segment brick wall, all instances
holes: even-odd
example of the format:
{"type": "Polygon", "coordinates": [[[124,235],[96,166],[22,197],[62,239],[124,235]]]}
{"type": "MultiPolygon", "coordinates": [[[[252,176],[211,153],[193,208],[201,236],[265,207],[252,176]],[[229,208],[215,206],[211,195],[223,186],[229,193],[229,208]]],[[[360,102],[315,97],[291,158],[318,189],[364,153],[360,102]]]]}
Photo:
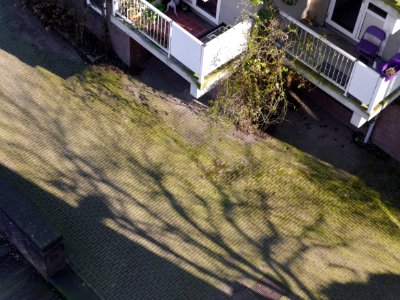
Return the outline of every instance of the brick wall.
{"type": "Polygon", "coordinates": [[[121,30],[116,26],[110,23],[109,27],[109,31],[112,47],[114,51],[121,60],[128,66],[134,66],[140,64],[150,58],[152,54],[121,30]]]}
{"type": "MultiPolygon", "coordinates": [[[[140,64],[150,58],[151,54],[144,48],[116,26],[109,22],[109,32],[112,48],[119,58],[128,66],[134,66],[140,64]]],[[[99,14],[89,7],[84,4],[86,0],[59,0],[64,4],[75,9],[76,12],[80,13],[85,20],[85,25],[87,29],[101,40],[106,40],[104,35],[105,31],[104,17],[99,14]]],[[[107,8],[108,13],[111,14],[111,7],[110,4],[107,8]]]]}
{"type": "Polygon", "coordinates": [[[353,112],[349,109],[327,94],[318,88],[315,87],[310,90],[301,90],[300,92],[304,98],[309,99],[313,104],[317,105],[334,117],[340,122],[347,127],[348,127],[354,131],[364,131],[366,128],[358,128],[352,125],[350,122],[353,112]]]}
{"type": "Polygon", "coordinates": [[[400,104],[393,103],[383,110],[378,118],[372,137],[371,141],[380,148],[390,155],[396,159],[400,161],[400,104]]]}
{"type": "Polygon", "coordinates": [[[122,61],[128,66],[130,66],[131,62],[130,37],[113,24],[109,24],[109,31],[112,47],[115,52],[122,61]]]}
{"type": "Polygon", "coordinates": [[[131,57],[130,66],[134,66],[140,64],[148,59],[153,55],[149,52],[143,47],[135,41],[136,40],[131,39],[130,48],[130,53],[131,57]]]}

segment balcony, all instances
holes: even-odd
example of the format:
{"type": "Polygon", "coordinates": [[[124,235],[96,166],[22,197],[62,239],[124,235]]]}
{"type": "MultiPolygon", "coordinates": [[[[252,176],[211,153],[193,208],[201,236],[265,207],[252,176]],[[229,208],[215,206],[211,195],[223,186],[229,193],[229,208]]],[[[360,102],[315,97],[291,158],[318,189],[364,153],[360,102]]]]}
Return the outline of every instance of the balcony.
{"type": "Polygon", "coordinates": [[[318,33],[314,30],[306,25],[283,12],[281,13],[285,24],[290,26],[294,32],[294,42],[288,51],[291,56],[295,58],[294,66],[301,74],[318,87],[323,90],[348,108],[353,111],[353,116],[351,122],[355,126],[360,127],[367,121],[374,117],[393,100],[400,96],[400,76],[397,76],[390,80],[387,80],[371,66],[360,60],[355,52],[352,44],[341,41],[334,37],[327,39],[324,34],[318,33]]]}
{"type": "Polygon", "coordinates": [[[233,26],[222,25],[218,26],[208,23],[193,13],[179,11],[177,16],[171,12],[166,15],[145,0],[116,0],[113,6],[113,22],[127,33],[140,44],[191,83],[191,93],[194,97],[198,97],[205,93],[224,73],[222,67],[247,49],[247,42],[251,24],[251,20],[245,20],[233,26]]]}

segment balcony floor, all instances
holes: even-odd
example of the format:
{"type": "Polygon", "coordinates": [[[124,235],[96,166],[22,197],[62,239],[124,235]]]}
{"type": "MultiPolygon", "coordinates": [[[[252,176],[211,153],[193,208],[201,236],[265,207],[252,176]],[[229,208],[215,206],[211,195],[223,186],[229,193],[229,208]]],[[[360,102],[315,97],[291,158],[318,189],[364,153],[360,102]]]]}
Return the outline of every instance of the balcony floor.
{"type": "Polygon", "coordinates": [[[197,38],[201,37],[217,26],[210,23],[205,20],[191,11],[184,11],[177,9],[177,15],[175,15],[173,10],[170,9],[166,14],[169,17],[190,33],[197,38]]]}

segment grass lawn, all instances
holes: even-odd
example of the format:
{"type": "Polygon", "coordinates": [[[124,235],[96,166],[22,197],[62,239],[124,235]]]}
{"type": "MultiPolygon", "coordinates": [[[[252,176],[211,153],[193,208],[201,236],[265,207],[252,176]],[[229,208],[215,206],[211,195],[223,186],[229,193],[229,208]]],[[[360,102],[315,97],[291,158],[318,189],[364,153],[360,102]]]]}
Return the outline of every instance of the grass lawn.
{"type": "Polygon", "coordinates": [[[289,288],[295,295],[306,298],[374,298],[377,286],[396,293],[399,289],[400,267],[400,176],[396,164],[369,161],[357,177],[326,164],[278,140],[261,140],[241,135],[228,126],[218,122],[212,122],[201,112],[175,101],[132,78],[118,74],[103,67],[89,67],[61,59],[56,63],[75,70],[72,76],[60,76],[39,65],[29,65],[8,52],[0,49],[0,162],[3,166],[0,174],[13,182],[40,211],[64,234],[67,254],[72,266],[103,298],[128,299],[204,299],[219,292],[231,294],[236,285],[252,286],[262,278],[273,278],[289,288]],[[32,183],[22,185],[19,175],[32,183]]]}

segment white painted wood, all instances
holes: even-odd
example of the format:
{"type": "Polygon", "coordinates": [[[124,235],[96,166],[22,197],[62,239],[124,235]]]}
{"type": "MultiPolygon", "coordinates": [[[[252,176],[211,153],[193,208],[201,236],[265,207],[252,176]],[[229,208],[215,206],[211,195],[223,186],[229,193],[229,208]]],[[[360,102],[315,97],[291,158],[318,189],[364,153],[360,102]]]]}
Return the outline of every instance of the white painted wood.
{"type": "Polygon", "coordinates": [[[206,89],[199,89],[197,84],[192,83],[190,86],[190,94],[196,99],[198,99],[205,94],[208,90],[206,89]]]}
{"type": "Polygon", "coordinates": [[[351,118],[350,123],[358,128],[359,128],[367,122],[368,120],[359,114],[358,114],[355,112],[354,112],[351,118]]]}
{"type": "Polygon", "coordinates": [[[381,82],[381,78],[379,74],[374,70],[365,65],[364,63],[357,61],[354,66],[354,70],[349,82],[348,91],[349,95],[350,94],[366,105],[369,105],[375,93],[377,87],[381,82]]]}
{"type": "Polygon", "coordinates": [[[370,113],[374,110],[375,106],[379,104],[383,100],[391,94],[396,91],[399,90],[400,86],[400,77],[398,76],[388,81],[385,81],[384,77],[381,76],[379,81],[378,82],[374,93],[370,102],[368,112],[370,113]]]}
{"type": "MultiPolygon", "coordinates": [[[[368,10],[367,10],[360,30],[358,36],[358,40],[362,40],[361,39],[364,34],[364,33],[369,26],[373,25],[383,29],[385,24],[385,19],[368,10]]],[[[377,40],[372,40],[372,42],[378,43],[381,41],[377,40]]],[[[367,39],[369,38],[367,37],[366,37],[367,39]]]]}
{"type": "Polygon", "coordinates": [[[95,5],[93,4],[91,0],[86,0],[86,4],[97,13],[103,16],[107,15],[106,14],[106,3],[105,0],[103,4],[104,8],[103,6],[103,11],[95,5]]]}
{"type": "Polygon", "coordinates": [[[357,59],[320,35],[313,31],[305,25],[292,17],[281,11],[281,15],[289,21],[293,27],[296,27],[297,39],[293,46],[289,51],[290,54],[316,72],[345,92],[347,94],[348,80],[351,76],[354,63],[357,59]],[[309,47],[310,43],[314,43],[314,47],[309,47]]]}
{"type": "Polygon", "coordinates": [[[171,36],[170,51],[171,55],[195,73],[200,75],[201,71],[201,62],[203,43],[185,30],[180,26],[174,22],[172,22],[171,27],[171,36]]]}
{"type": "Polygon", "coordinates": [[[388,87],[386,91],[385,97],[386,97],[396,91],[400,89],[400,74],[398,74],[398,75],[389,81],[389,83],[388,87]]]}
{"type": "Polygon", "coordinates": [[[357,41],[357,37],[360,30],[360,27],[364,18],[365,12],[368,5],[369,1],[363,1],[360,8],[355,26],[353,32],[350,32],[333,21],[332,18],[334,10],[336,3],[337,0],[331,0],[330,3],[328,10],[327,16],[325,21],[331,26],[333,27],[344,34],[357,41]]]}
{"type": "Polygon", "coordinates": [[[371,113],[377,104],[379,104],[384,98],[389,85],[389,82],[386,82],[383,77],[380,77],[376,85],[375,90],[370,101],[368,109],[368,113],[371,113]]]}
{"type": "Polygon", "coordinates": [[[247,49],[248,40],[249,34],[251,27],[251,20],[247,20],[240,23],[208,42],[205,46],[203,55],[202,75],[204,76],[210,73],[239,55],[240,54],[247,49]]]}
{"type": "Polygon", "coordinates": [[[171,19],[145,0],[126,0],[123,4],[120,3],[116,6],[118,10],[114,11],[114,15],[117,15],[134,28],[138,30],[153,42],[166,52],[170,52],[169,48],[171,37],[171,31],[170,29],[172,21],[171,19]]]}
{"type": "Polygon", "coordinates": [[[355,57],[340,48],[331,42],[321,35],[317,33],[308,27],[304,24],[280,10],[280,14],[287,19],[292,23],[297,26],[300,27],[307,32],[322,41],[337,52],[338,52],[352,60],[357,60],[355,57]]]}
{"type": "MultiPolygon", "coordinates": [[[[197,5],[197,1],[201,1],[199,0],[181,0],[190,6],[195,11],[215,24],[219,24],[219,18],[220,14],[221,2],[224,0],[218,0],[217,6],[216,17],[211,16],[211,15],[199,7],[197,5]]],[[[229,1],[231,0],[227,0],[229,1]]]]}
{"type": "Polygon", "coordinates": [[[393,23],[391,34],[396,34],[400,29],[400,19],[395,19],[394,18],[393,23]]]}
{"type": "Polygon", "coordinates": [[[165,52],[159,48],[154,46],[154,45],[148,38],[141,34],[137,31],[132,30],[126,26],[125,21],[122,21],[113,15],[111,18],[111,22],[123,32],[131,38],[133,39],[146,49],[156,57],[163,63],[164,63],[180,76],[188,82],[193,85],[197,85],[198,83],[191,74],[188,73],[181,64],[174,59],[170,59],[165,52]]]}
{"type": "Polygon", "coordinates": [[[366,145],[370,140],[370,138],[371,136],[376,123],[376,120],[374,120],[370,126],[369,125],[368,130],[366,136],[365,136],[363,141],[366,145]]]}

